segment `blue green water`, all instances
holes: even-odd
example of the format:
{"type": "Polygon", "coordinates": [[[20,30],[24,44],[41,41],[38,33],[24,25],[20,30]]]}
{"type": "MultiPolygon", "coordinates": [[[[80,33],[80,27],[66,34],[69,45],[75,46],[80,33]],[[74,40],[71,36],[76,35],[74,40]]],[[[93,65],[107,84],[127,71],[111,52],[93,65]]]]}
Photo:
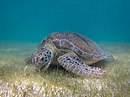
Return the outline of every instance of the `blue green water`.
{"type": "Polygon", "coordinates": [[[96,41],[125,42],[130,42],[130,0],[0,0],[0,41],[32,41],[36,42],[41,41],[44,37],[53,32],[58,31],[71,31],[80,33],[96,41]]]}

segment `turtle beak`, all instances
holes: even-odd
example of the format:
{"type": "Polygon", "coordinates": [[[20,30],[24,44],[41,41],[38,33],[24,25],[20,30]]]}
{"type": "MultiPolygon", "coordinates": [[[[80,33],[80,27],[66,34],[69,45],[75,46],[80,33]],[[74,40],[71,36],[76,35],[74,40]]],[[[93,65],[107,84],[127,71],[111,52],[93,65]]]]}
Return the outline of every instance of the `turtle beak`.
{"type": "Polygon", "coordinates": [[[42,68],[43,68],[43,72],[47,70],[51,63],[51,60],[50,62],[45,64],[42,68]]]}
{"type": "Polygon", "coordinates": [[[36,71],[40,72],[41,71],[45,72],[47,70],[51,63],[51,62],[52,61],[48,62],[45,64],[41,64],[37,66],[36,64],[36,71]]]}

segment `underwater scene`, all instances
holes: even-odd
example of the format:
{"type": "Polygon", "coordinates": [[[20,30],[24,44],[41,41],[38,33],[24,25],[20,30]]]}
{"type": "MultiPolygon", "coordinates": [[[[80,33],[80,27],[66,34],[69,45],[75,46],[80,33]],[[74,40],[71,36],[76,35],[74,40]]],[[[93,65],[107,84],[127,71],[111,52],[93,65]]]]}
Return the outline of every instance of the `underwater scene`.
{"type": "Polygon", "coordinates": [[[0,97],[130,97],[130,0],[0,0],[0,97]]]}

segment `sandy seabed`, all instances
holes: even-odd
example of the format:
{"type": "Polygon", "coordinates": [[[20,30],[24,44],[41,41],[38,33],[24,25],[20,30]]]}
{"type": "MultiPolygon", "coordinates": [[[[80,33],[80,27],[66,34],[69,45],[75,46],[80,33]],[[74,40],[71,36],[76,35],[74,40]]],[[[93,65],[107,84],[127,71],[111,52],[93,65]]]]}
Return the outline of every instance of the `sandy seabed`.
{"type": "Polygon", "coordinates": [[[115,61],[108,63],[104,63],[106,64],[102,67],[106,72],[107,73],[104,77],[98,78],[91,77],[87,78],[80,77],[73,74],[64,70],[61,68],[50,67],[45,73],[41,72],[39,73],[35,71],[35,67],[33,65],[29,65],[25,63],[25,59],[30,53],[34,52],[37,48],[37,43],[0,43],[0,96],[3,97],[129,97],[130,95],[130,47],[130,43],[107,43],[103,42],[105,43],[99,43],[100,46],[109,53],[113,55],[115,61]]]}

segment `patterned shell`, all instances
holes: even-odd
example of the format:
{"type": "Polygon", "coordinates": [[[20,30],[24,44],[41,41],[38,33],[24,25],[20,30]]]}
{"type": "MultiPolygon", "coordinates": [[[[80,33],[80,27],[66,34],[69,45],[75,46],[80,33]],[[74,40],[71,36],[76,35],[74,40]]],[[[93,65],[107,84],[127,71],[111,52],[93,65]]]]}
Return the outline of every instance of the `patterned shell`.
{"type": "MultiPolygon", "coordinates": [[[[91,60],[97,62],[97,61],[105,59],[107,56],[107,54],[93,41],[88,38],[76,33],[70,32],[54,32],[43,40],[41,41],[40,46],[44,46],[44,45],[47,41],[51,41],[58,49],[68,50],[72,50],[73,51],[79,56],[82,58],[89,60],[91,60]]],[[[93,61],[92,63],[94,63],[93,61]]]]}

